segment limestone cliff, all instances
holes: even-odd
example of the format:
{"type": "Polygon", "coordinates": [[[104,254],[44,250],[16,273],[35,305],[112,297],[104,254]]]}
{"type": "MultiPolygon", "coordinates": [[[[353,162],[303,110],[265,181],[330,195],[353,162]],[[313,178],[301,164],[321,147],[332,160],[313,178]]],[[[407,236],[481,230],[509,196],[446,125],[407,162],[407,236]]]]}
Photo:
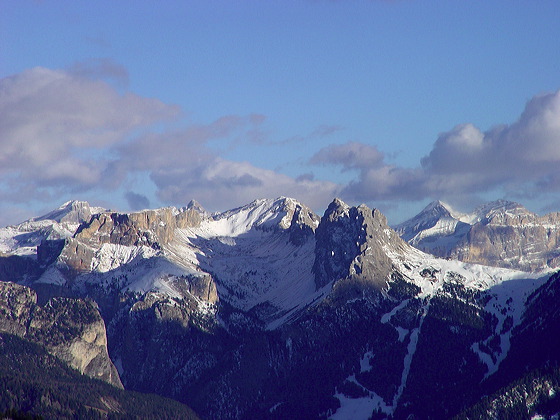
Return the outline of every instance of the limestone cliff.
{"type": "Polygon", "coordinates": [[[391,258],[387,254],[387,249],[396,252],[401,252],[410,247],[392,230],[388,227],[386,217],[376,209],[370,209],[364,205],[357,207],[349,207],[339,199],[335,199],[329,206],[316,231],[316,256],[313,269],[315,274],[317,287],[323,287],[332,280],[349,279],[360,282],[367,282],[380,290],[384,286],[392,268],[391,258]]]}
{"type": "Polygon", "coordinates": [[[135,213],[122,214],[118,213],[102,213],[93,216],[88,223],[82,224],[76,233],[75,238],[84,241],[95,241],[101,243],[109,243],[132,246],[145,245],[157,248],[172,241],[176,228],[193,227],[200,223],[200,215],[197,211],[189,209],[178,212],[170,207],[156,210],[147,210],[135,213]]]}
{"type": "Polygon", "coordinates": [[[49,352],[84,374],[122,388],[122,384],[117,371],[110,359],[107,350],[107,337],[104,323],[95,304],[81,299],[53,298],[44,306],[37,305],[37,295],[32,289],[9,282],[0,282],[0,331],[20,336],[45,347],[49,352]]]}
{"type": "Polygon", "coordinates": [[[97,249],[103,244],[111,244],[129,246],[146,246],[157,250],[172,241],[177,228],[195,227],[199,225],[201,220],[201,214],[192,208],[177,210],[173,208],[164,208],[156,210],[146,210],[135,213],[114,213],[106,212],[93,215],[89,221],[81,224],[73,238],[67,239],[61,254],[61,260],[70,268],[77,272],[90,271],[91,263],[97,249]]]}
{"type": "Polygon", "coordinates": [[[459,241],[456,247],[449,252],[447,256],[468,262],[532,271],[548,267],[555,268],[560,266],[560,213],[553,213],[540,217],[519,206],[512,210],[492,212],[477,223],[473,225],[465,237],[459,241]]]}

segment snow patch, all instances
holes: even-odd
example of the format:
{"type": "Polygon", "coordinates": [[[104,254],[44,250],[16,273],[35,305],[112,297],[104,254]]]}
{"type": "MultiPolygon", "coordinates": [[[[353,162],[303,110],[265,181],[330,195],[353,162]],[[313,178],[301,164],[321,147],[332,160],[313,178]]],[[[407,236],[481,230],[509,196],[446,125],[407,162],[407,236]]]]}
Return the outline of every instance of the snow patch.
{"type": "Polygon", "coordinates": [[[97,251],[92,259],[91,266],[91,271],[106,272],[116,269],[123,265],[131,262],[137,258],[151,258],[158,252],[147,246],[128,246],[112,244],[103,244],[99,250],[97,251]]]}
{"type": "Polygon", "coordinates": [[[334,395],[340,402],[341,406],[329,419],[334,420],[346,420],[350,419],[357,420],[366,420],[370,418],[375,409],[387,414],[391,412],[381,397],[374,393],[370,393],[369,396],[358,398],[352,398],[342,394],[338,393],[334,395]]]}
{"type": "Polygon", "coordinates": [[[360,373],[368,372],[372,370],[372,367],[370,363],[374,356],[373,352],[369,351],[367,351],[360,360],[360,373]]]}

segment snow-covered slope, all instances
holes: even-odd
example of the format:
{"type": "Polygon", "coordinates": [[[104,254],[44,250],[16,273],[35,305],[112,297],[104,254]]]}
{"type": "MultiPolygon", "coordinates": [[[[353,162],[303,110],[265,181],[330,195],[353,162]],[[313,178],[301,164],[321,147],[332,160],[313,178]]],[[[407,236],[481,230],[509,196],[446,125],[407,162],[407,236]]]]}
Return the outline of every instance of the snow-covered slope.
{"type": "Polygon", "coordinates": [[[396,232],[406,241],[416,247],[439,256],[444,256],[447,250],[454,247],[466,234],[470,228],[469,220],[477,216],[466,215],[456,212],[448,205],[440,201],[434,201],[413,218],[400,224],[395,227],[396,232]]]}
{"type": "Polygon", "coordinates": [[[0,229],[0,253],[7,255],[20,255],[35,256],[37,251],[37,247],[43,240],[50,239],[62,239],[72,237],[80,224],[89,220],[92,215],[104,212],[105,209],[98,207],[91,207],[87,202],[81,201],[68,201],[56,209],[42,216],[28,220],[18,225],[10,226],[0,229]]]}
{"type": "Polygon", "coordinates": [[[178,230],[174,239],[165,250],[165,254],[178,265],[210,273],[217,283],[220,298],[245,312],[260,305],[269,305],[262,317],[272,322],[271,326],[278,325],[278,319],[283,319],[314,301],[326,292],[315,290],[314,276],[311,270],[314,260],[315,242],[312,233],[319,221],[318,217],[309,209],[292,199],[281,198],[274,200],[257,200],[246,206],[219,214],[203,220],[199,226],[178,230]],[[307,230],[309,234],[305,237],[300,235],[307,230]]]}
{"type": "Polygon", "coordinates": [[[394,228],[404,240],[409,241],[415,237],[418,232],[425,231],[433,228],[442,221],[450,221],[444,229],[440,229],[441,234],[447,234],[452,233],[457,222],[459,222],[462,215],[455,213],[450,206],[440,201],[434,201],[427,206],[417,215],[411,219],[396,226],[394,228]]]}
{"type": "MultiPolygon", "coordinates": [[[[255,310],[262,321],[275,327],[298,311],[325,295],[325,290],[316,290],[312,270],[315,248],[314,232],[320,219],[307,207],[290,198],[281,197],[277,199],[261,199],[239,208],[211,215],[206,212],[196,202],[183,210],[171,208],[121,215],[114,213],[100,214],[79,228],[74,236],[69,230],[65,235],[67,242],[58,259],[58,263],[45,271],[34,283],[64,285],[68,280],[68,266],[74,274],[72,282],[83,291],[96,285],[108,289],[117,286],[121,292],[145,293],[154,292],[177,298],[184,293],[183,284],[210,276],[217,289],[219,299],[243,311],[255,310]]],[[[62,209],[38,220],[31,220],[28,225],[41,223],[59,226],[54,218],[63,219],[62,209]]],[[[36,247],[44,237],[31,244],[36,247]]],[[[11,249],[18,251],[17,243],[11,249]]]]}

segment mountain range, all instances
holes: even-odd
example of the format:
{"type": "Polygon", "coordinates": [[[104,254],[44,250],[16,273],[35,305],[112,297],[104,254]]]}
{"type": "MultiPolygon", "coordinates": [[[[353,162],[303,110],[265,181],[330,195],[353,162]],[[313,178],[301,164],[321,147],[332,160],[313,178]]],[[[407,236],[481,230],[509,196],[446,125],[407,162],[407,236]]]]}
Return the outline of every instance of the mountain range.
{"type": "Polygon", "coordinates": [[[440,201],[432,202],[415,217],[396,226],[395,229],[403,239],[417,248],[436,256],[480,264],[511,268],[527,271],[533,271],[560,266],[560,213],[556,212],[540,216],[529,211],[518,203],[503,200],[499,200],[479,206],[471,213],[464,214],[456,212],[448,205],[440,201]]]}
{"type": "Polygon", "coordinates": [[[555,304],[560,278],[555,272],[554,248],[528,247],[542,227],[555,236],[555,216],[540,218],[511,203],[493,204],[470,215],[459,215],[441,203],[435,203],[411,221],[390,229],[383,213],[363,205],[354,208],[335,198],[321,217],[293,198],[259,199],[245,206],[220,213],[209,213],[194,201],[183,207],[120,213],[92,207],[86,202],[69,202],[49,214],[0,230],[0,280],[4,281],[2,296],[20,296],[0,299],[0,331],[38,346],[79,372],[129,390],[168,396],[193,408],[203,418],[241,419],[284,418],[366,419],[371,418],[527,418],[560,413],[558,353],[560,311],[555,304]],[[497,254],[480,252],[468,239],[481,237],[483,231],[497,254]],[[85,343],[98,343],[97,353],[65,350],[85,347],[85,343]],[[411,244],[442,256],[429,255],[411,244]]]}

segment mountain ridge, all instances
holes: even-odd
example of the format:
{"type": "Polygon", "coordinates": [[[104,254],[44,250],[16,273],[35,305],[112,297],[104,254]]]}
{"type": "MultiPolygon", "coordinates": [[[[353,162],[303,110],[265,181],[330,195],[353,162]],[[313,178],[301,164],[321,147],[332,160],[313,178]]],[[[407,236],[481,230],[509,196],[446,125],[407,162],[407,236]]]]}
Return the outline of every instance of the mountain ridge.
{"type": "Polygon", "coordinates": [[[457,259],[467,262],[531,271],[560,267],[560,236],[560,213],[552,213],[542,216],[534,214],[518,203],[504,200],[498,200],[478,206],[472,213],[466,214],[439,213],[434,214],[432,209],[438,206],[437,202],[431,203],[416,216],[396,226],[395,229],[403,239],[419,249],[439,257],[457,259]]]}

